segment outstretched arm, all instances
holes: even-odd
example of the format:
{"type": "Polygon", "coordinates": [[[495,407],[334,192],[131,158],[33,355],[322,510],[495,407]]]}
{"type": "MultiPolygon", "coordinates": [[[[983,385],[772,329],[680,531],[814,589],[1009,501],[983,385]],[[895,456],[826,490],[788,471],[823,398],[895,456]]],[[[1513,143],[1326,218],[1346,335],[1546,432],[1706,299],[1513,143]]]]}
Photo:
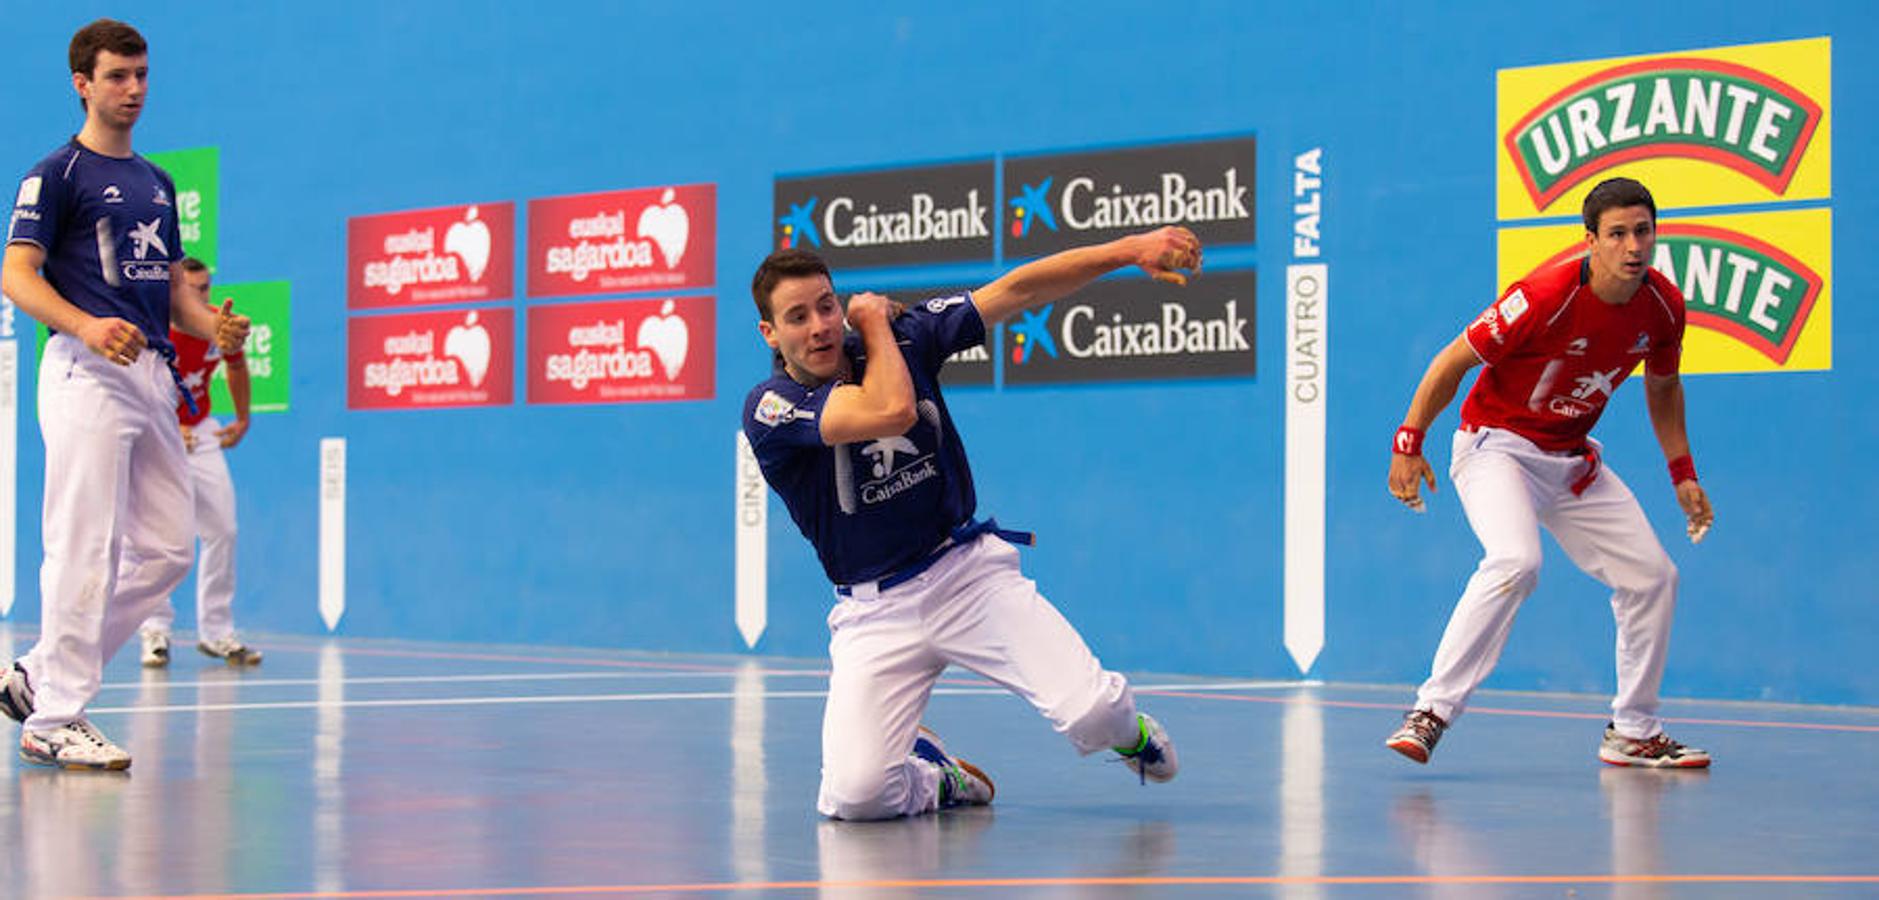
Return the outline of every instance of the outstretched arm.
{"type": "Polygon", "coordinates": [[[1714,514],[1705,492],[1696,479],[1686,427],[1684,395],[1679,375],[1657,376],[1647,372],[1645,378],[1647,408],[1655,434],[1670,466],[1678,503],[1686,515],[1688,533],[1693,542],[1700,540],[1713,522],[1714,514]]]}
{"type": "Polygon", "coordinates": [[[1411,509],[1420,511],[1425,507],[1419,491],[1421,484],[1426,482],[1432,494],[1437,489],[1433,469],[1421,453],[1421,437],[1428,427],[1452,401],[1465,374],[1481,361],[1464,337],[1458,336],[1432,360],[1417,388],[1404,418],[1392,455],[1389,476],[1389,491],[1411,509]]]}
{"type": "Polygon", "coordinates": [[[1015,313],[1059,299],[1110,272],[1133,265],[1140,267],[1157,280],[1184,286],[1188,277],[1177,270],[1198,274],[1202,263],[1202,249],[1198,238],[1185,228],[1172,226],[1128,236],[1107,243],[1070,249],[1031,262],[1015,269],[973,293],[973,301],[982,319],[989,325],[1015,313]]]}

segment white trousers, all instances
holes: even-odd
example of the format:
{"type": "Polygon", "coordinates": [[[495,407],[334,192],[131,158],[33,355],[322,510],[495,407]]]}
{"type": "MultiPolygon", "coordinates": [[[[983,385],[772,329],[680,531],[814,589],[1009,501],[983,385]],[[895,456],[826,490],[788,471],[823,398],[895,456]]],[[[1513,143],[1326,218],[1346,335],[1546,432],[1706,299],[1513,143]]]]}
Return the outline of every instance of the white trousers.
{"type": "Polygon", "coordinates": [[[939,800],[939,775],[935,767],[909,756],[923,712],[935,684],[949,664],[961,666],[1000,684],[1031,703],[1083,754],[1138,742],[1139,734],[1132,692],[1123,676],[1104,670],[1077,632],[1020,571],[1018,549],[989,533],[951,551],[920,576],[868,599],[841,598],[828,617],[832,671],[822,734],[823,762],[818,811],[829,817],[855,820],[882,819],[933,811],[939,800]]]}
{"type": "Polygon", "coordinates": [[[1519,435],[1499,428],[1455,433],[1450,477],[1484,553],[1451,617],[1439,645],[1429,678],[1420,688],[1416,705],[1451,722],[1462,713],[1470,696],[1498,663],[1518,608],[1535,587],[1542,557],[1538,528],[1544,526],[1578,567],[1613,590],[1610,600],[1617,623],[1616,651],[1617,693],[1612,703],[1613,723],[1623,735],[1648,739],[1661,731],[1658,694],[1666,658],[1677,589],[1677,572],[1631,492],[1615,472],[1606,466],[1582,495],[1574,496],[1569,487],[1585,470],[1585,457],[1541,449],[1519,435]]]}
{"type": "MultiPolygon", "coordinates": [[[[235,555],[237,538],[236,497],[227,461],[216,434],[223,424],[211,416],[194,426],[196,441],[194,449],[188,451],[188,469],[194,496],[194,515],[200,546],[197,574],[196,607],[198,640],[208,643],[233,636],[232,602],[236,585],[235,555]]],[[[156,611],[142,624],[142,629],[167,634],[171,632],[175,617],[174,603],[167,595],[156,611]]]]}
{"type": "Polygon", "coordinates": [[[175,421],[176,387],[165,360],[148,350],[128,367],[117,366],[92,353],[78,339],[60,333],[48,341],[38,376],[38,413],[46,451],[45,494],[42,519],[44,555],[40,579],[42,615],[40,640],[22,659],[35,690],[35,711],[25,725],[36,732],[55,729],[75,720],[98,689],[104,664],[186,575],[194,526],[184,447],[175,421]]]}

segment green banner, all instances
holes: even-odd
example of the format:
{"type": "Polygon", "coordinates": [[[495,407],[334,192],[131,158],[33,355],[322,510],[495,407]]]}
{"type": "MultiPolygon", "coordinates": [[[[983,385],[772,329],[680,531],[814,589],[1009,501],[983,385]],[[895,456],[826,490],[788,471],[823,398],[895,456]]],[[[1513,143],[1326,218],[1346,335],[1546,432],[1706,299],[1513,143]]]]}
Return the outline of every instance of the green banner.
{"type": "MultiPolygon", "coordinates": [[[[250,318],[253,324],[244,349],[250,375],[252,413],[288,411],[291,364],[290,309],[290,283],[286,281],[268,281],[211,286],[211,296],[217,308],[224,300],[233,299],[235,311],[250,318]]],[[[217,366],[211,382],[211,410],[216,416],[231,417],[235,411],[226,381],[225,366],[217,366]]]]}
{"type": "Polygon", "coordinates": [[[205,262],[212,273],[216,272],[219,199],[219,148],[211,146],[182,150],[147,154],[146,158],[169,173],[174,181],[177,195],[175,199],[184,252],[205,262]]]}

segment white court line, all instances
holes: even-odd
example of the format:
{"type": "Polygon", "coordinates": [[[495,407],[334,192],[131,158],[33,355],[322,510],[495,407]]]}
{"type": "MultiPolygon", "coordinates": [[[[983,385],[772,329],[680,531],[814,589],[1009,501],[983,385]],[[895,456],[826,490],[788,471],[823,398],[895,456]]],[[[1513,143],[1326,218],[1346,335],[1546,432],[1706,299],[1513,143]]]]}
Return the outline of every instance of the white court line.
{"type": "MultiPolygon", "coordinates": [[[[413,698],[325,701],[287,701],[246,703],[190,704],[89,708],[87,714],[133,714],[163,712],[205,712],[339,708],[416,707],[627,702],[649,702],[691,700],[729,700],[741,695],[736,691],[668,692],[579,695],[521,695],[477,697],[413,698]]],[[[1200,691],[1255,689],[1264,687],[1293,686],[1293,682],[1262,682],[1136,686],[1137,691],[1171,690],[1200,691]]],[[[827,690],[787,691],[742,692],[741,696],[768,699],[806,699],[827,697],[827,690]]],[[[1010,693],[1000,686],[982,688],[936,688],[932,694],[949,696],[1002,695],[1010,693]]]]}
{"type": "MultiPolygon", "coordinates": [[[[262,679],[238,675],[225,679],[190,681],[167,680],[111,682],[101,685],[101,689],[141,689],[153,686],[181,688],[213,686],[310,686],[324,684],[341,684],[350,685],[383,684],[463,683],[505,681],[538,681],[637,678],[647,679],[733,677],[737,672],[645,672],[625,670],[607,670],[591,672],[459,675],[439,676],[382,676],[347,678],[335,681],[316,678],[292,679],[262,679]]],[[[760,674],[769,677],[827,677],[827,671],[764,670],[760,674]]]]}

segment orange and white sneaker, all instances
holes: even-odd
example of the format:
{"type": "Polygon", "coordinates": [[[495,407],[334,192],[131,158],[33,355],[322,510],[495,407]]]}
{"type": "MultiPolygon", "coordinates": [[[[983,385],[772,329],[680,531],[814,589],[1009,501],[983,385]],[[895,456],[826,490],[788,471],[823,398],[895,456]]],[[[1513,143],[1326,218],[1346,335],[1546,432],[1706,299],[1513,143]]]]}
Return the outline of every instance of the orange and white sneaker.
{"type": "Polygon", "coordinates": [[[1712,763],[1708,751],[1683,745],[1662,732],[1648,739],[1629,738],[1618,733],[1613,725],[1608,722],[1599,751],[1599,759],[1608,764],[1618,766],[1658,768],[1707,768],[1712,763]]]}
{"type": "Polygon", "coordinates": [[[1447,722],[1429,710],[1414,709],[1405,715],[1404,724],[1385,741],[1387,747],[1418,763],[1426,764],[1447,727],[1447,722]]]}

